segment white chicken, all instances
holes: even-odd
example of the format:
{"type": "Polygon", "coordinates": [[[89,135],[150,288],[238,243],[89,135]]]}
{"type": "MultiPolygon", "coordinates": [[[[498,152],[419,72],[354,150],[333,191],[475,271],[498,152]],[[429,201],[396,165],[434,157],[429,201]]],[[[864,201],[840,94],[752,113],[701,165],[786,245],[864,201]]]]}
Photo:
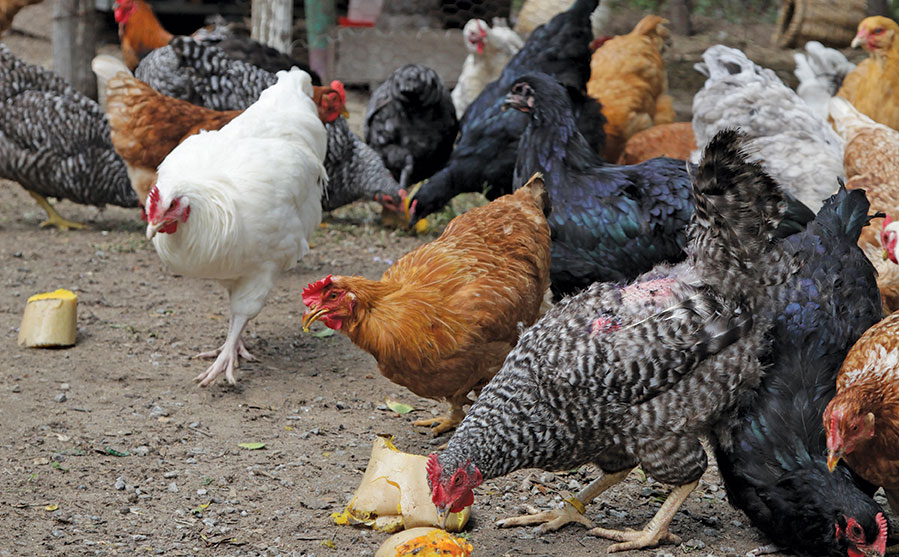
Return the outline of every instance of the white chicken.
{"type": "Polygon", "coordinates": [[[461,119],[467,107],[477,97],[487,84],[497,79],[508,62],[523,46],[523,39],[500,18],[494,18],[492,29],[483,19],[470,19],[463,28],[463,37],[469,53],[465,60],[456,85],[451,94],[457,117],[461,119]]]}
{"type": "Polygon", "coordinates": [[[205,358],[216,358],[213,364],[195,380],[205,387],[224,371],[228,383],[235,384],[233,369],[239,365],[238,358],[253,359],[240,338],[248,322],[260,312],[278,274],[293,267],[310,249],[308,240],[321,221],[321,196],[327,177],[323,164],[327,143],[326,131],[316,112],[310,75],[296,68],[277,73],[277,83],[265,90],[257,101],[220,130],[192,135],[171,152],[159,166],[157,183],[149,194],[147,204],[147,234],[163,262],[176,274],[218,280],[229,292],[231,316],[227,339],[219,349],[196,355],[205,358]]]}
{"type": "Polygon", "coordinates": [[[846,75],[855,68],[855,64],[851,63],[840,51],[825,46],[817,41],[808,41],[805,47],[806,53],[793,53],[796,66],[794,73],[799,81],[796,91],[820,118],[827,119],[828,115],[828,102],[838,91],[846,75]]]}
{"type": "Polygon", "coordinates": [[[826,121],[819,117],[797,93],[785,85],[772,70],[758,66],[739,50],[716,44],[703,52],[703,61],[693,67],[708,77],[703,88],[694,95],[692,124],[699,151],[694,151],[694,162],[698,161],[699,152],[717,132],[727,128],[738,128],[750,138],[746,145],[752,150],[751,160],[760,161],[764,169],[786,190],[816,212],[825,200],[838,189],[838,179],[844,179],[843,162],[843,141],[826,121]]]}

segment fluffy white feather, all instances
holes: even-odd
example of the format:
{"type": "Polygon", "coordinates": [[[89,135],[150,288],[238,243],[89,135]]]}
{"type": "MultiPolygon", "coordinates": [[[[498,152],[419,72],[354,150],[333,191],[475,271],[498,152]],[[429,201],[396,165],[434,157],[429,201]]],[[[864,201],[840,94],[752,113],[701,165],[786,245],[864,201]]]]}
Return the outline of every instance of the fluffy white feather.
{"type": "Polygon", "coordinates": [[[756,65],[737,49],[716,45],[704,51],[703,61],[694,67],[708,77],[702,89],[694,96],[692,123],[698,149],[693,155],[696,160],[707,142],[719,131],[726,128],[739,128],[751,138],[747,146],[754,152],[752,159],[760,161],[768,173],[787,190],[816,212],[824,201],[838,188],[838,179],[844,179],[843,160],[844,143],[828,123],[818,116],[798,94],[782,83],[773,71],[756,65]]]}
{"type": "Polygon", "coordinates": [[[815,114],[826,120],[828,113],[827,102],[835,95],[846,75],[855,68],[855,64],[851,63],[840,51],[827,47],[816,41],[808,41],[805,47],[806,53],[793,53],[796,66],[794,73],[799,80],[797,91],[798,95],[805,100],[815,114]]]}
{"type": "Polygon", "coordinates": [[[238,356],[250,357],[239,337],[247,322],[260,312],[278,274],[293,267],[309,250],[308,240],[321,221],[321,196],[327,176],[322,163],[326,153],[327,137],[313,101],[310,75],[296,68],[289,72],[277,72],[278,82],[265,90],[257,101],[222,129],[191,136],[170,153],[159,167],[157,186],[148,198],[147,209],[149,217],[148,233],[162,261],[178,275],[219,280],[229,292],[232,315],[228,338],[221,349],[203,355],[219,357],[197,380],[206,385],[224,370],[231,384],[238,356]],[[177,230],[164,234],[165,224],[175,219],[177,230]]]}
{"type": "Polygon", "coordinates": [[[523,41],[517,33],[506,25],[504,20],[494,19],[494,26],[490,27],[483,19],[470,19],[463,29],[463,39],[469,53],[465,60],[456,86],[451,94],[457,117],[461,118],[469,104],[477,97],[487,84],[497,79],[508,62],[523,45],[523,41]]]}

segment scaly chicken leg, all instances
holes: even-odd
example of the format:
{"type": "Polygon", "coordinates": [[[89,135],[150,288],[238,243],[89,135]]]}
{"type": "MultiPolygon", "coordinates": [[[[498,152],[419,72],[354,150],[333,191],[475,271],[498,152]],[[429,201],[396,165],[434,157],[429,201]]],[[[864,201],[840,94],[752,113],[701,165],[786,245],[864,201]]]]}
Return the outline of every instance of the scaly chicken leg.
{"type": "Polygon", "coordinates": [[[208,359],[215,357],[215,361],[206,371],[195,378],[195,382],[204,387],[212,382],[223,370],[228,382],[233,385],[237,383],[233,374],[233,369],[239,366],[239,356],[251,361],[257,359],[247,351],[242,339],[242,334],[250,318],[246,316],[232,314],[229,325],[229,332],[224,344],[218,349],[198,354],[193,357],[208,359]]]}
{"type": "Polygon", "coordinates": [[[668,531],[668,526],[678,510],[698,484],[698,480],[676,487],[670,494],[659,510],[642,531],[621,531],[602,528],[594,528],[586,533],[592,535],[622,542],[611,546],[606,550],[610,553],[628,550],[654,547],[663,542],[675,544],[680,543],[680,538],[668,531]]]}
{"type": "Polygon", "coordinates": [[[61,216],[47,200],[46,198],[32,191],[28,192],[45,211],[48,215],[48,219],[40,223],[40,227],[54,226],[59,229],[64,230],[69,230],[70,228],[83,229],[88,228],[88,225],[68,220],[61,216]]]}
{"type": "Polygon", "coordinates": [[[503,519],[496,522],[497,527],[507,527],[542,523],[537,530],[539,534],[557,530],[569,522],[577,522],[588,528],[593,528],[592,522],[584,516],[586,506],[594,499],[609,488],[624,480],[634,468],[627,468],[622,471],[610,474],[604,473],[579,492],[575,497],[566,499],[563,507],[538,513],[533,507],[527,509],[530,514],[521,516],[503,519]]]}
{"type": "MultiPolygon", "coordinates": [[[[428,426],[433,427],[433,434],[435,437],[444,432],[449,431],[455,428],[461,423],[465,416],[465,412],[463,408],[463,404],[458,404],[455,402],[451,402],[449,413],[445,416],[434,418],[418,420],[412,423],[415,426],[428,426]]],[[[471,402],[466,398],[467,403],[471,402]]]]}

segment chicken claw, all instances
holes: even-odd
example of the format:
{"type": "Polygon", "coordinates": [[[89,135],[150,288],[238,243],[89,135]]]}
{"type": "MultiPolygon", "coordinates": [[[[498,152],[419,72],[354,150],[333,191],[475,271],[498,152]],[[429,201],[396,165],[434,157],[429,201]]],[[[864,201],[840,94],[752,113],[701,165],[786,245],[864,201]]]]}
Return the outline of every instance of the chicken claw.
{"type": "Polygon", "coordinates": [[[229,332],[229,337],[222,346],[215,350],[198,354],[193,358],[216,358],[215,362],[203,373],[197,376],[194,380],[199,386],[204,387],[212,383],[223,370],[228,383],[232,385],[236,384],[236,380],[233,372],[234,368],[239,367],[239,358],[242,357],[250,362],[257,359],[248,352],[240,336],[233,340],[229,332]]]}
{"type": "Polygon", "coordinates": [[[458,407],[454,405],[447,416],[419,420],[412,422],[413,426],[433,427],[433,435],[436,437],[443,433],[451,430],[457,427],[465,417],[465,413],[462,407],[458,407]]]}
{"type": "Polygon", "coordinates": [[[529,514],[515,517],[498,520],[495,526],[502,527],[522,526],[540,524],[536,532],[541,535],[545,533],[554,531],[571,522],[576,522],[588,528],[594,528],[593,523],[582,514],[570,500],[566,500],[564,506],[551,510],[541,512],[529,505],[525,507],[529,514]]]}
{"type": "Polygon", "coordinates": [[[629,530],[625,531],[614,530],[597,527],[588,531],[586,534],[605,538],[621,542],[613,545],[608,548],[608,553],[612,553],[621,551],[656,547],[662,543],[678,544],[682,542],[679,536],[670,533],[667,528],[653,530],[649,528],[638,531],[629,530]]]}

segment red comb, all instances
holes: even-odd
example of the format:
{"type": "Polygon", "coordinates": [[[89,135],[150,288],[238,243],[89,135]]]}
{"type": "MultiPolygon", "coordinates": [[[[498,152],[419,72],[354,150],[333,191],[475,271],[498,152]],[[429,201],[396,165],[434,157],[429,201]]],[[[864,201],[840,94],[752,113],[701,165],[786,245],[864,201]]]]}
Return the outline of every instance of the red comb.
{"type": "Polygon", "coordinates": [[[881,555],[885,554],[887,541],[889,532],[887,520],[882,513],[878,513],[875,518],[879,531],[878,535],[873,545],[874,549],[881,555]]]}
{"type": "Polygon", "coordinates": [[[346,94],[344,85],[340,80],[335,80],[330,83],[330,87],[336,91],[337,91],[340,96],[342,102],[345,103],[346,101],[346,94]]]}
{"type": "Polygon", "coordinates": [[[890,215],[886,215],[883,222],[883,226],[884,228],[890,224],[893,221],[890,215]]]}
{"type": "Polygon", "coordinates": [[[439,461],[437,453],[433,453],[429,456],[426,468],[428,477],[432,486],[438,485],[438,480],[439,480],[442,467],[439,461]]]}
{"type": "Polygon", "coordinates": [[[332,275],[328,275],[323,279],[310,283],[303,289],[302,294],[303,303],[308,307],[314,301],[314,297],[324,288],[332,282],[332,275]]]}
{"type": "Polygon", "coordinates": [[[146,202],[146,213],[148,218],[152,221],[158,217],[160,197],[158,187],[155,183],[148,195],[146,202]]]}

